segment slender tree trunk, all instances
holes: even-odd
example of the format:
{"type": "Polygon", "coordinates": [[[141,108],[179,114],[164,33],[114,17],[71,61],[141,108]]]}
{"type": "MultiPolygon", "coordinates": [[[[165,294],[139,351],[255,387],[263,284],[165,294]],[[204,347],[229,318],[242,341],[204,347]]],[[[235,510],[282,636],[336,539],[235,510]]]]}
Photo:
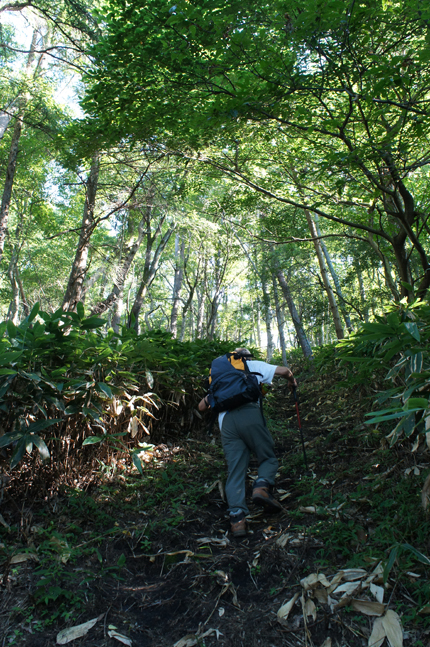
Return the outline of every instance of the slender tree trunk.
{"type": "Polygon", "coordinates": [[[177,332],[178,316],[183,279],[185,259],[185,240],[180,241],[179,235],[177,235],[175,242],[175,266],[174,281],[172,297],[172,306],[170,320],[170,331],[175,339],[177,336],[177,332]]]}
{"type": "Polygon", "coordinates": [[[267,357],[266,361],[270,362],[273,356],[274,344],[272,329],[271,324],[272,320],[271,305],[270,295],[268,291],[266,278],[263,271],[260,278],[261,279],[261,283],[263,302],[263,314],[265,321],[266,326],[267,344],[267,357]]]}
{"type": "Polygon", "coordinates": [[[172,223],[160,240],[151,260],[152,246],[155,240],[157,233],[147,238],[147,247],[145,259],[145,264],[142,279],[136,294],[133,306],[130,313],[129,323],[129,327],[133,326],[137,333],[139,333],[139,317],[146,294],[154,279],[158,270],[161,256],[176,226],[172,223]]]}
{"type": "Polygon", "coordinates": [[[120,329],[121,321],[121,317],[123,309],[123,296],[124,292],[121,290],[115,303],[113,307],[113,313],[111,325],[115,333],[119,333],[120,329]]]}
{"type": "Polygon", "coordinates": [[[203,331],[203,327],[205,310],[205,299],[204,297],[205,293],[205,289],[203,285],[201,290],[197,290],[198,300],[197,325],[196,323],[196,339],[201,339],[203,331]]]}
{"type": "Polygon", "coordinates": [[[319,242],[325,258],[326,262],[334,283],[337,295],[341,303],[341,307],[342,315],[344,319],[348,331],[352,332],[352,326],[351,321],[349,315],[346,310],[347,305],[343,296],[338,276],[335,270],[329,253],[324,241],[321,237],[321,231],[319,225],[319,219],[317,215],[314,215],[314,220],[317,233],[320,239],[319,242]]]}
{"type": "MultiPolygon", "coordinates": [[[[0,210],[0,263],[3,255],[8,222],[13,186],[15,177],[17,160],[19,151],[19,143],[22,131],[24,115],[29,99],[28,92],[17,100],[18,104],[18,109],[11,141],[5,179],[0,210]]],[[[34,29],[31,44],[25,70],[29,71],[34,60],[34,55],[37,39],[37,31],[34,29]]]]}
{"type": "Polygon", "coordinates": [[[400,301],[400,296],[394,281],[392,277],[390,265],[388,260],[381,250],[378,245],[374,239],[372,234],[368,233],[368,240],[370,245],[380,259],[381,260],[384,272],[384,276],[386,284],[390,291],[395,301],[400,301]]]}
{"type": "Polygon", "coordinates": [[[93,158],[89,176],[87,181],[86,194],[80,233],[79,239],[74,261],[71,270],[62,306],[64,311],[76,311],[77,303],[82,300],[83,292],[83,286],[87,269],[87,264],[89,249],[90,238],[94,229],[94,214],[99,172],[99,153],[96,153],[93,158]]]}
{"type": "Polygon", "coordinates": [[[281,269],[277,269],[276,274],[277,278],[287,304],[296,332],[299,343],[306,358],[312,358],[312,351],[293,300],[286,278],[281,269]]]}
{"type": "Polygon", "coordinates": [[[284,328],[284,319],[280,303],[277,282],[275,273],[272,277],[273,283],[273,290],[275,306],[276,315],[278,328],[281,351],[282,357],[282,361],[284,366],[288,366],[286,354],[286,346],[284,328]]]}
{"type": "Polygon", "coordinates": [[[363,306],[363,317],[366,323],[369,320],[368,307],[366,300],[366,294],[365,292],[363,278],[359,263],[354,261],[354,266],[357,277],[359,284],[359,290],[361,299],[363,306]]]}
{"type": "Polygon", "coordinates": [[[94,307],[91,314],[95,314],[100,315],[110,308],[117,300],[123,292],[124,286],[130,269],[137,253],[146,234],[145,225],[150,220],[150,216],[152,209],[152,205],[148,205],[146,211],[139,224],[137,237],[133,243],[128,248],[121,264],[116,273],[113,287],[108,296],[94,307]]]}
{"type": "Polygon", "coordinates": [[[333,320],[335,327],[337,338],[342,340],[344,337],[344,333],[335,297],[328,278],[328,273],[321,245],[318,236],[318,232],[314,221],[309,211],[305,209],[304,212],[312,235],[314,239],[314,245],[320,268],[322,278],[325,290],[326,291],[333,320]]]}

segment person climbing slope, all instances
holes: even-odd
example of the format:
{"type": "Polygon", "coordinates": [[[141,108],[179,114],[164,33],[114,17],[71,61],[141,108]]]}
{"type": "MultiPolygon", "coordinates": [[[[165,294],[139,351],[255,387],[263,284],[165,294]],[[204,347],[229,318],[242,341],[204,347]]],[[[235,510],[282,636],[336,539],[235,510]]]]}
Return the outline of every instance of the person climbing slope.
{"type": "Polygon", "coordinates": [[[254,483],[252,495],[252,501],[256,504],[264,507],[267,512],[278,513],[283,509],[281,505],[273,496],[272,492],[278,465],[274,450],[274,444],[263,415],[261,403],[262,393],[260,384],[271,384],[275,375],[288,379],[290,390],[296,387],[297,383],[291,370],[283,366],[277,366],[253,359],[249,350],[245,348],[237,348],[233,351],[212,361],[208,393],[200,402],[198,406],[200,412],[211,409],[218,417],[223,448],[228,466],[228,476],[225,489],[227,498],[232,532],[235,537],[246,536],[246,516],[249,512],[245,497],[245,481],[251,452],[256,455],[258,462],[258,476],[254,483]]]}

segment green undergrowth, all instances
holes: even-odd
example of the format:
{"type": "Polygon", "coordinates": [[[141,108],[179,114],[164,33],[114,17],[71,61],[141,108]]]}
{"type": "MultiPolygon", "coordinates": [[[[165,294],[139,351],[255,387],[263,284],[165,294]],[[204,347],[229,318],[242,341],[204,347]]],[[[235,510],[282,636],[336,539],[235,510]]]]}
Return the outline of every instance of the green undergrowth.
{"type": "MultiPolygon", "coordinates": [[[[231,344],[217,340],[198,340],[191,342],[179,342],[166,332],[152,331],[137,335],[133,329],[124,328],[118,333],[105,329],[105,321],[97,316],[86,316],[83,304],[78,304],[77,312],[41,312],[37,303],[27,318],[16,327],[11,321],[0,323],[0,448],[13,469],[22,461],[28,461],[34,450],[42,464],[54,464],[57,469],[70,469],[73,458],[85,447],[86,454],[83,463],[89,463],[89,456],[101,459],[112,451],[131,451],[136,467],[142,469],[137,454],[141,450],[137,442],[146,440],[148,434],[157,441],[172,435],[182,436],[201,424],[195,408],[204,391],[203,381],[213,358],[231,349],[231,344]]],[[[33,458],[32,470],[38,470],[33,458]]]]}

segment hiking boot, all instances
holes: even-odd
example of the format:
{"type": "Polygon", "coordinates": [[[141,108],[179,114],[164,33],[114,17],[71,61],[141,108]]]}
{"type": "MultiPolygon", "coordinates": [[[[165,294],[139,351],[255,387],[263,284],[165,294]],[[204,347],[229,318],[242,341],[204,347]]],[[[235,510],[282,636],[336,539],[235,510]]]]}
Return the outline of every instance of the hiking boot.
{"type": "Polygon", "coordinates": [[[280,513],[283,509],[282,505],[273,497],[270,490],[270,486],[258,486],[253,489],[252,496],[252,501],[256,504],[264,507],[267,512],[274,513],[280,513]]]}
{"type": "Polygon", "coordinates": [[[241,537],[247,535],[247,524],[244,512],[242,514],[234,516],[230,514],[231,530],[234,537],[241,537]]]}

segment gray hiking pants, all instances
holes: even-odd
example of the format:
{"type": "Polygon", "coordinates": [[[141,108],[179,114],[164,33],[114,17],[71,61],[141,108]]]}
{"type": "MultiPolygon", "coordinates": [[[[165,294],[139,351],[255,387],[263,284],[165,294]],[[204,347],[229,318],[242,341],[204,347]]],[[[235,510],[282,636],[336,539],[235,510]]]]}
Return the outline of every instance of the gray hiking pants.
{"type": "Polygon", "coordinates": [[[258,403],[250,403],[227,413],[222,422],[221,439],[228,466],[228,476],[226,484],[226,494],[229,507],[229,511],[240,509],[249,514],[245,499],[245,481],[251,452],[256,455],[258,462],[258,478],[264,478],[273,486],[278,466],[278,462],[274,453],[274,443],[265,423],[258,403]]]}

